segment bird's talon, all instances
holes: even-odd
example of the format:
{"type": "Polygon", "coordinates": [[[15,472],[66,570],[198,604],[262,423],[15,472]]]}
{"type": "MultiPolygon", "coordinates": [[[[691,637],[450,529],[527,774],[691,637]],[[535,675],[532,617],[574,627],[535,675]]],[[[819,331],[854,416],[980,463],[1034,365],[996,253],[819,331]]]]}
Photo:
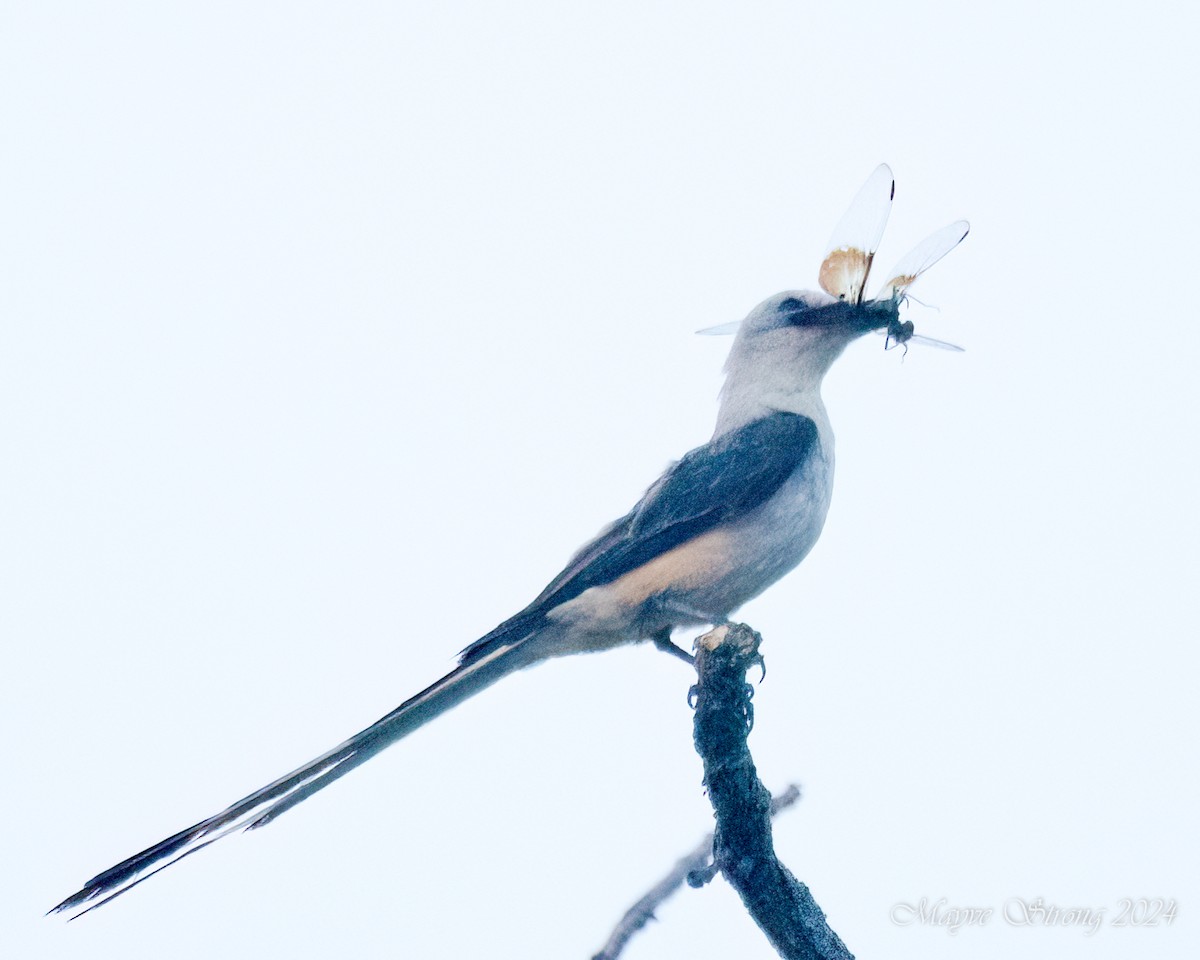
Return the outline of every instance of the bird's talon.
{"type": "Polygon", "coordinates": [[[686,881],[689,886],[693,888],[699,888],[709,883],[715,876],[718,871],[715,862],[703,868],[692,871],[687,874],[686,881]]]}

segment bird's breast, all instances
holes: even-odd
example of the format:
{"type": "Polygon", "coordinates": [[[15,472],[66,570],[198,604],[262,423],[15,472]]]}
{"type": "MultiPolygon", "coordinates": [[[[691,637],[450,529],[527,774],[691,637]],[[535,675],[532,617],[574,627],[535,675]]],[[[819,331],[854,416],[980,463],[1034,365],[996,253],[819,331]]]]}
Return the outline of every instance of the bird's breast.
{"type": "Polygon", "coordinates": [[[833,472],[833,457],[820,448],[787,480],[777,493],[758,508],[730,526],[729,571],[723,580],[713,584],[713,601],[726,615],[757,595],[798,565],[811,550],[820,536],[831,503],[833,472]]]}

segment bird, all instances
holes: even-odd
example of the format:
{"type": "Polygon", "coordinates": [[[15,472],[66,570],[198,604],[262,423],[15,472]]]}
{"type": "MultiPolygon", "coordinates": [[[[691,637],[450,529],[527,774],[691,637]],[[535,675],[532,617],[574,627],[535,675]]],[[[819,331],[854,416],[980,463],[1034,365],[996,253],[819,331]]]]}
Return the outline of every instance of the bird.
{"type": "Polygon", "coordinates": [[[911,322],[898,320],[909,285],[964,238],[970,225],[960,220],[930,236],[899,263],[873,299],[864,299],[865,284],[891,209],[895,181],[888,165],[876,167],[835,229],[819,272],[819,291],[789,290],[762,301],[741,322],[700,332],[734,332],[712,438],[669,466],[630,510],[584,546],[530,604],[464,649],[450,672],[341,744],[208,818],[157,843],[98,874],[48,912],[82,915],[125,893],[154,874],[235,831],[262,827],[410,733],[511,673],[557,657],[646,641],[688,659],[670,638],[676,629],[729,623],[729,616],[798,565],[817,542],[831,502],[835,442],[820,390],[826,372],[851,342],[870,332],[886,333],[888,346],[915,339],[911,322]]]}

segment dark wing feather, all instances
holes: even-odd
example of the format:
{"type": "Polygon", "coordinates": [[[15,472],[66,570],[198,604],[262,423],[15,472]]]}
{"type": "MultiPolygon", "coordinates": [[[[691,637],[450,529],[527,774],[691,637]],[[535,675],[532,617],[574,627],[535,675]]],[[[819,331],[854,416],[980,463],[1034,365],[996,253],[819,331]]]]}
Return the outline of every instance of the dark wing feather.
{"type": "Polygon", "coordinates": [[[810,418],[797,414],[777,412],[745,425],[693,450],[669,468],[628,514],[620,519],[585,546],[529,606],[462,651],[464,663],[482,654],[516,630],[528,630],[554,608],[592,587],[611,582],[656,557],[721,524],[738,519],[768,500],[819,447],[817,427],[810,418]]]}

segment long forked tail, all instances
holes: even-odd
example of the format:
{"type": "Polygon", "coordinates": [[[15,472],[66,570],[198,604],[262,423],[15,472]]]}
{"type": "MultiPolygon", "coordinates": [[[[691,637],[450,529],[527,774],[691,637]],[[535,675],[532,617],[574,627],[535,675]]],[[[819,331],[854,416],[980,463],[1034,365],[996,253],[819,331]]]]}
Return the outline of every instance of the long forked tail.
{"type": "Polygon", "coordinates": [[[85,907],[69,919],[83,915],[124,893],[153,874],[239,829],[254,829],[264,825],[426,723],[510,673],[532,662],[520,640],[497,644],[479,656],[471,658],[367,728],[311,762],[265,786],[217,814],[158,843],[93,877],[78,891],[50,910],[53,914],[85,907]]]}

